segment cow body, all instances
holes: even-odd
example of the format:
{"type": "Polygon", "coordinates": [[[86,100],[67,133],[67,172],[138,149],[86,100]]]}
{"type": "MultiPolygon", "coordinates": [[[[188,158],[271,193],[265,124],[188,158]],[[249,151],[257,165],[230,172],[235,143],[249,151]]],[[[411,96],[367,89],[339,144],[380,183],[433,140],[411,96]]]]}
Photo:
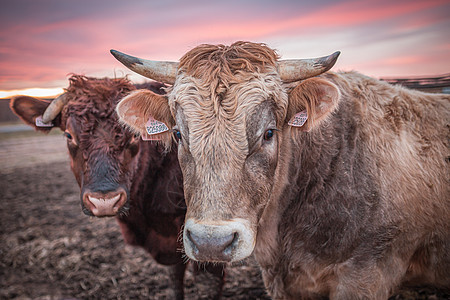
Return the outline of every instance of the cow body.
{"type": "MultiPolygon", "coordinates": [[[[276,53],[265,45],[243,42],[238,42],[230,46],[202,45],[190,51],[181,59],[166,98],[150,93],[133,93],[122,100],[117,108],[120,118],[137,131],[142,130],[144,121],[151,115],[174,129],[178,142],[178,157],[182,169],[187,210],[183,239],[186,253],[192,259],[202,261],[239,261],[253,253],[262,270],[266,287],[273,299],[386,299],[401,285],[433,285],[442,288],[450,288],[450,209],[448,184],[450,97],[445,95],[431,95],[398,87],[355,73],[326,73],[318,77],[294,78],[283,73],[293,63],[280,61],[276,53]],[[304,124],[294,121],[298,113],[309,116],[304,124]],[[147,114],[135,113],[146,110],[147,114]]],[[[152,73],[141,68],[151,65],[145,61],[112,52],[121,62],[145,76],[152,73]]],[[[313,68],[330,59],[321,58],[310,64],[313,68]]]]}
{"type": "MultiPolygon", "coordinates": [[[[160,144],[144,141],[127,130],[120,124],[114,110],[118,100],[136,88],[126,79],[98,79],[74,75],[69,79],[70,85],[64,94],[67,101],[61,112],[52,122],[65,133],[71,161],[71,167],[81,190],[81,206],[85,214],[99,217],[116,215],[125,241],[129,244],[142,247],[159,263],[170,266],[171,278],[174,282],[174,298],[183,299],[183,281],[186,265],[179,250],[182,246],[179,240],[180,229],[183,224],[186,210],[182,187],[182,177],[175,151],[167,151],[160,144]]],[[[11,109],[28,124],[34,126],[34,120],[45,111],[49,103],[35,98],[20,96],[12,100],[11,109]]],[[[215,296],[220,297],[222,283],[222,269],[211,267],[210,271],[219,278],[215,296]]],[[[141,86],[158,93],[163,93],[163,85],[156,83],[141,86]]],[[[40,131],[50,131],[49,127],[36,127],[40,131]]]]}
{"type": "Polygon", "coordinates": [[[287,157],[285,165],[279,166],[284,181],[275,183],[273,195],[260,220],[254,255],[261,265],[266,285],[275,299],[319,298],[326,295],[334,299],[387,299],[399,285],[435,285],[445,289],[450,283],[450,242],[448,168],[446,157],[449,153],[448,144],[449,96],[430,95],[389,85],[356,73],[322,75],[340,89],[342,96],[337,109],[317,130],[293,133],[289,127],[283,133],[280,157],[287,157]]]}

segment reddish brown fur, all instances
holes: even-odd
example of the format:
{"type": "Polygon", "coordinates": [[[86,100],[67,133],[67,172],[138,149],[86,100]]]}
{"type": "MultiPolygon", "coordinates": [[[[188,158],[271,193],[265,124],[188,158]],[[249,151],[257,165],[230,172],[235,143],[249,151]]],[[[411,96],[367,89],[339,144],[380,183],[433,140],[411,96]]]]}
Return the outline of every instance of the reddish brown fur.
{"type": "MultiPolygon", "coordinates": [[[[127,189],[128,203],[117,218],[125,241],[130,244],[143,247],[159,263],[173,266],[171,270],[174,283],[175,298],[181,299],[183,295],[183,281],[185,266],[181,251],[182,246],[179,240],[179,232],[184,220],[185,206],[183,195],[181,174],[175,151],[167,153],[164,147],[155,143],[145,142],[136,137],[119,123],[115,110],[118,100],[136,89],[126,78],[112,79],[107,78],[97,79],[74,74],[69,80],[70,84],[66,91],[69,101],[61,113],[54,121],[55,125],[72,135],[72,139],[67,140],[72,169],[81,190],[81,198],[87,189],[92,190],[114,189],[118,185],[127,189]]],[[[16,97],[11,103],[11,107],[27,124],[34,125],[34,119],[46,109],[48,102],[28,97],[16,97]]],[[[156,93],[164,93],[162,84],[156,83],[144,86],[156,93]]],[[[213,268],[208,267],[218,278],[222,278],[222,267],[213,268]]],[[[216,289],[211,292],[220,296],[222,279],[216,289]]],[[[84,206],[82,201],[83,210],[88,214],[92,214],[84,206]]]]}

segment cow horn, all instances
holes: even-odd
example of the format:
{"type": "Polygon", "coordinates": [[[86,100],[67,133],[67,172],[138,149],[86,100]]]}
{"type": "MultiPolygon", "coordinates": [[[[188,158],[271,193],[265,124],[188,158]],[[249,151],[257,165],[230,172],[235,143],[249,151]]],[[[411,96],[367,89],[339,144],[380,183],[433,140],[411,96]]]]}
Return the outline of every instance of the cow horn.
{"type": "Polygon", "coordinates": [[[154,61],[142,59],[125,54],[116,50],[110,50],[111,54],[119,61],[131,70],[145,77],[158,81],[170,84],[174,84],[177,72],[178,64],[177,62],[163,61],[154,61]]]}
{"type": "Polygon", "coordinates": [[[292,82],[301,80],[309,78],[315,76],[319,75],[329,70],[333,67],[337,60],[340,54],[340,50],[330,55],[318,58],[308,59],[303,59],[281,60],[278,63],[278,71],[281,78],[284,82],[292,82]]]}
{"type": "Polygon", "coordinates": [[[67,104],[68,100],[67,94],[63,93],[53,100],[49,105],[45,111],[42,117],[42,121],[45,123],[48,123],[54,120],[58,114],[62,111],[63,107],[67,104]]]}

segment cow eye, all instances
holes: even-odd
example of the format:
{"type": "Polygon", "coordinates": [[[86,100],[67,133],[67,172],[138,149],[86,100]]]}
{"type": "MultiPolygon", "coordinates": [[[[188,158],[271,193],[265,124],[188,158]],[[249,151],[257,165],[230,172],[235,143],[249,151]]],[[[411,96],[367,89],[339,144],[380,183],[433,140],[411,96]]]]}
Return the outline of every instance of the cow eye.
{"type": "Polygon", "coordinates": [[[273,129],[269,129],[265,131],[264,136],[264,140],[270,140],[274,135],[274,131],[273,129]]]}
{"type": "Polygon", "coordinates": [[[73,138],[72,134],[67,131],[66,131],[63,133],[66,138],[67,141],[69,146],[77,146],[77,141],[76,143],[74,136],[73,138]]]}
{"type": "Polygon", "coordinates": [[[72,140],[73,138],[71,134],[69,132],[65,131],[64,134],[64,135],[68,140],[72,140]]]}
{"type": "Polygon", "coordinates": [[[181,140],[182,136],[180,131],[176,129],[174,129],[174,135],[176,140],[179,141],[181,140]]]}

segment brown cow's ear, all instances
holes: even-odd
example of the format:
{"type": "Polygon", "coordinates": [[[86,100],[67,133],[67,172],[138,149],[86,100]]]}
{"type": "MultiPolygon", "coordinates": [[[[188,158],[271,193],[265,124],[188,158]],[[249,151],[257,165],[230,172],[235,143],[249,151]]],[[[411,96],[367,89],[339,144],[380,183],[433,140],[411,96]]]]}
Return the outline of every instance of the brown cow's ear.
{"type": "MultiPolygon", "coordinates": [[[[174,120],[171,114],[167,98],[161,95],[156,94],[148,90],[136,90],[131,93],[120,101],[116,107],[116,111],[121,122],[127,125],[132,131],[148,137],[146,125],[148,121],[152,119],[164,123],[168,129],[172,128],[175,124],[174,120]]],[[[161,139],[163,143],[167,146],[171,143],[172,137],[170,130],[169,130],[162,133],[155,135],[155,139],[161,139]]]]}
{"type": "MultiPolygon", "coordinates": [[[[36,120],[40,115],[41,117],[51,101],[44,100],[28,96],[16,96],[10,100],[10,108],[23,122],[39,131],[47,133],[54,127],[41,127],[36,126],[36,120]]],[[[53,120],[52,124],[59,127],[60,123],[60,115],[54,120],[53,120]]]]}
{"type": "Polygon", "coordinates": [[[322,78],[312,78],[301,82],[289,93],[289,105],[286,120],[287,122],[293,120],[296,114],[306,111],[307,117],[307,121],[299,128],[305,131],[309,131],[313,128],[319,125],[321,121],[325,120],[335,108],[336,108],[340,98],[340,91],[336,85],[322,78]]]}

